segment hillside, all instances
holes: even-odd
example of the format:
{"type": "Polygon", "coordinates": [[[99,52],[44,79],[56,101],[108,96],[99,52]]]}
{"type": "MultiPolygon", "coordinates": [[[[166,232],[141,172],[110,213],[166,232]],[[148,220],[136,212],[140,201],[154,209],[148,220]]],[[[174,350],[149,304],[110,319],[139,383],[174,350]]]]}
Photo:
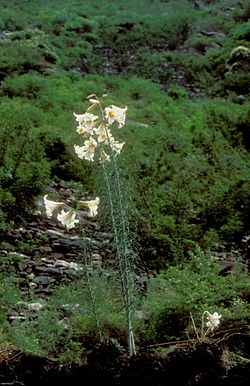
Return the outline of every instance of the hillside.
{"type": "MultiPolygon", "coordinates": [[[[201,351],[206,356],[211,347],[215,359],[213,375],[201,366],[201,378],[194,372],[178,382],[182,385],[205,384],[211,379],[221,385],[245,384],[249,364],[248,335],[249,311],[249,281],[248,272],[250,239],[249,226],[250,200],[249,163],[250,2],[241,0],[187,0],[177,1],[149,0],[35,1],[0,0],[0,262],[1,266],[0,345],[4,366],[16,356],[34,354],[49,371],[40,378],[69,376],[83,372],[91,379],[93,362],[100,366],[99,378],[106,377],[108,382],[129,382],[137,356],[130,362],[126,347],[134,344],[127,325],[132,320],[140,367],[155,360],[160,386],[169,373],[175,383],[175,356],[192,360],[201,351]],[[71,223],[59,221],[64,215],[48,216],[45,196],[71,210],[71,223]],[[204,331],[204,320],[215,313],[221,316],[217,330],[204,331]],[[108,375],[103,359],[106,355],[114,366],[114,373],[108,375]],[[79,115],[91,112],[91,125],[79,115]],[[94,197],[98,202],[98,211],[92,216],[94,197]],[[90,149],[100,149],[100,158],[90,149]],[[60,363],[66,366],[60,376],[60,363]],[[93,129],[96,120],[101,125],[93,129]],[[91,368],[82,368],[88,362],[91,368]],[[84,138],[85,148],[80,147],[84,138]]],[[[8,366],[0,382],[15,382],[8,366]]],[[[19,380],[28,386],[33,380],[20,371],[19,380]]],[[[149,385],[156,373],[149,373],[149,385]]],[[[198,372],[199,360],[194,366],[198,372]]]]}

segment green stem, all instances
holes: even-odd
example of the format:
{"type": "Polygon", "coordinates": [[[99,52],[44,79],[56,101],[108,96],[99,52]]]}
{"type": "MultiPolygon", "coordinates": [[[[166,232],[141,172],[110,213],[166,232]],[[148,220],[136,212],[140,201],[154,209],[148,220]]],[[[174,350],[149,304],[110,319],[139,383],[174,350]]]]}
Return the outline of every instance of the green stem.
{"type": "Polygon", "coordinates": [[[114,237],[116,248],[118,265],[122,288],[122,293],[126,311],[128,342],[129,352],[131,356],[136,354],[136,348],[135,346],[133,330],[131,318],[131,304],[129,268],[128,268],[126,235],[126,231],[124,214],[122,205],[121,200],[122,195],[118,172],[116,163],[113,156],[116,176],[115,183],[118,190],[119,210],[119,215],[121,216],[122,226],[122,230],[121,243],[119,236],[115,219],[115,213],[111,190],[109,180],[105,166],[105,164],[102,164],[104,177],[107,188],[107,190],[109,201],[109,205],[111,217],[112,227],[114,233],[114,237]]]}
{"type": "Polygon", "coordinates": [[[118,194],[119,207],[120,211],[122,227],[123,245],[124,249],[123,254],[124,252],[124,257],[123,261],[124,263],[125,285],[125,289],[127,304],[127,315],[128,335],[130,355],[136,354],[135,342],[134,341],[133,329],[131,319],[131,303],[130,284],[131,274],[128,260],[127,255],[127,239],[126,235],[128,234],[128,230],[127,220],[123,207],[122,202],[122,191],[120,181],[120,175],[117,163],[114,154],[112,154],[113,161],[115,168],[115,178],[117,186],[118,194]]]}
{"type": "Polygon", "coordinates": [[[103,342],[103,337],[101,329],[100,321],[98,311],[97,312],[96,300],[94,290],[93,288],[91,276],[89,272],[89,266],[90,266],[88,257],[89,253],[88,249],[86,245],[86,235],[84,230],[82,226],[81,228],[82,236],[82,242],[81,246],[83,254],[85,269],[86,280],[89,297],[92,309],[93,316],[95,321],[96,328],[98,333],[100,342],[103,342]]]}

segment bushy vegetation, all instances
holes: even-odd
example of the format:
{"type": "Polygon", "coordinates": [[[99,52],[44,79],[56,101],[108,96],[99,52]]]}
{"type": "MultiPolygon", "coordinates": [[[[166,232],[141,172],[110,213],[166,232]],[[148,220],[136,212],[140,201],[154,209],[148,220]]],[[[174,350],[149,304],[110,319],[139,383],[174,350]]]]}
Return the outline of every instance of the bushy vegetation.
{"type": "MultiPolygon", "coordinates": [[[[14,320],[10,326],[5,320],[10,308],[18,310],[17,302],[23,300],[23,297],[19,290],[17,285],[9,279],[5,278],[1,283],[1,311],[2,337],[5,343],[13,345],[17,348],[27,352],[35,352],[52,357],[56,358],[62,361],[73,361],[78,362],[83,360],[86,353],[95,344],[99,342],[99,338],[94,327],[94,321],[91,316],[91,307],[88,301],[88,291],[85,283],[81,280],[77,280],[73,283],[55,290],[49,301],[42,302],[44,309],[35,317],[28,312],[26,313],[27,321],[14,320]]],[[[126,330],[124,327],[124,316],[122,310],[122,304],[115,285],[111,277],[112,272],[105,272],[102,277],[95,275],[93,282],[96,290],[98,311],[101,317],[101,324],[105,339],[105,341],[111,339],[119,341],[121,345],[126,346],[126,330]]],[[[37,300],[41,303],[41,300],[34,297],[33,302],[37,300]]]]}
{"type": "MultiPolygon", "coordinates": [[[[18,226],[35,211],[35,200],[43,195],[46,187],[53,181],[65,180],[81,185],[84,191],[92,194],[96,191],[92,164],[81,162],[73,150],[78,135],[75,131],[73,113],[82,114],[88,106],[86,96],[93,93],[99,96],[106,94],[105,104],[128,106],[126,125],[118,131],[118,140],[126,145],[117,162],[122,178],[130,188],[129,209],[141,264],[137,269],[147,275],[148,289],[133,299],[136,335],[145,346],[163,343],[168,340],[181,340],[193,334],[190,316],[198,327],[203,311],[220,312],[223,321],[221,330],[245,328],[249,311],[247,303],[247,275],[244,269],[237,270],[230,276],[220,276],[220,268],[210,256],[220,248],[236,250],[240,267],[245,267],[247,248],[243,249],[242,239],[249,235],[250,192],[249,187],[249,94],[250,72],[249,21],[250,9],[248,1],[199,1],[121,0],[117,1],[99,0],[79,2],[71,0],[57,1],[31,1],[24,2],[3,0],[1,4],[0,33],[0,230],[18,226]]],[[[24,321],[5,322],[9,312],[23,298],[14,269],[14,257],[1,260],[0,329],[3,345],[12,345],[22,350],[38,352],[63,361],[83,361],[86,353],[98,339],[95,334],[87,300],[87,288],[81,279],[53,290],[53,294],[41,313],[24,321]]],[[[121,351],[126,344],[122,306],[110,268],[99,274],[93,273],[93,281],[97,294],[99,313],[105,340],[111,340],[121,351]]],[[[40,301],[32,292],[30,301],[40,301]]],[[[1,249],[8,249],[4,242],[1,249]]]]}
{"type": "Polygon", "coordinates": [[[240,332],[242,327],[242,332],[246,329],[248,321],[249,306],[245,298],[248,279],[247,275],[239,270],[234,272],[231,276],[218,276],[220,269],[219,264],[212,259],[210,255],[206,255],[197,248],[194,254],[190,254],[190,260],[176,266],[171,266],[168,270],[161,272],[150,280],[148,294],[147,298],[142,306],[143,312],[145,316],[144,325],[143,338],[152,344],[155,342],[162,343],[170,341],[178,336],[178,339],[185,339],[187,335],[194,336],[194,326],[200,331],[202,323],[202,313],[207,310],[211,313],[216,309],[225,318],[221,322],[221,330],[229,330],[234,327],[240,332]],[[190,315],[192,315],[194,323],[192,326],[190,315]]]}

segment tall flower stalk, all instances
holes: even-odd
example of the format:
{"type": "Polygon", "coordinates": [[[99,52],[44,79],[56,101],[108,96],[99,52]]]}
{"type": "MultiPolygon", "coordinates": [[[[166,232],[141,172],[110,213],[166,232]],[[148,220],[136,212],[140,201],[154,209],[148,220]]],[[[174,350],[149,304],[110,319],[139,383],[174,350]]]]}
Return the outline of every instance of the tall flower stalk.
{"type": "Polygon", "coordinates": [[[83,136],[84,141],[83,146],[75,145],[75,151],[79,158],[94,162],[96,159],[101,165],[101,177],[104,184],[103,207],[105,206],[106,216],[109,220],[114,240],[114,246],[123,301],[126,314],[128,345],[130,355],[136,354],[136,350],[132,322],[132,300],[131,291],[133,283],[133,277],[131,243],[129,239],[129,224],[127,216],[127,208],[125,204],[124,191],[121,181],[120,171],[117,161],[117,157],[120,153],[124,144],[119,142],[114,139],[112,130],[114,126],[118,126],[118,130],[125,125],[127,107],[121,108],[113,105],[103,108],[102,102],[95,94],[91,94],[88,98],[90,105],[86,112],[82,115],[74,114],[78,123],[77,132],[83,136]],[[100,110],[100,115],[94,115],[91,110],[100,110]]]}
{"type": "Polygon", "coordinates": [[[117,264],[118,268],[123,300],[126,313],[128,344],[130,356],[136,354],[136,350],[132,322],[132,312],[131,291],[131,287],[133,280],[132,275],[131,262],[129,258],[130,251],[128,239],[127,219],[124,215],[124,211],[122,203],[122,196],[120,191],[120,181],[117,180],[117,176],[115,172],[115,179],[111,178],[107,171],[107,165],[103,164],[102,168],[106,191],[111,223],[111,229],[114,236],[114,242],[116,253],[117,264]],[[114,186],[117,192],[116,201],[114,195],[114,186]],[[116,221],[118,216],[120,216],[120,222],[116,221]]]}

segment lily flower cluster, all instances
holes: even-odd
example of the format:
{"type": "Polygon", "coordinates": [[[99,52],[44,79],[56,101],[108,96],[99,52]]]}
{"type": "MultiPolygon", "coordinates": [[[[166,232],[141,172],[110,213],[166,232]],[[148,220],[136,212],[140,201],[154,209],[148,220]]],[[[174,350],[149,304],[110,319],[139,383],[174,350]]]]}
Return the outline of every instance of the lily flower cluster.
{"type": "Polygon", "coordinates": [[[221,315],[220,315],[216,312],[215,312],[212,314],[211,314],[207,311],[206,310],[207,315],[206,319],[209,320],[206,322],[206,326],[212,330],[213,332],[214,328],[215,328],[219,325],[220,321],[221,315]]]}
{"type": "Polygon", "coordinates": [[[110,149],[114,155],[120,154],[120,153],[125,142],[121,143],[115,140],[111,132],[110,126],[117,122],[119,128],[123,127],[125,123],[127,107],[122,108],[112,105],[103,109],[100,101],[95,94],[91,94],[87,98],[90,104],[90,106],[84,114],[80,115],[74,113],[75,118],[78,125],[76,129],[77,133],[86,137],[83,146],[74,145],[75,151],[79,158],[94,162],[95,150],[99,149],[99,161],[101,162],[110,161],[110,157],[108,149],[110,149]],[[90,112],[99,106],[101,112],[101,116],[95,115],[90,112]]]}
{"type": "MultiPolygon", "coordinates": [[[[79,223],[79,219],[76,218],[77,214],[77,210],[73,209],[63,202],[60,202],[52,201],[48,199],[48,195],[44,195],[44,203],[46,211],[46,213],[49,218],[52,217],[54,211],[58,210],[58,209],[63,207],[67,207],[68,210],[66,212],[63,208],[61,211],[62,212],[57,214],[57,219],[65,226],[69,229],[74,228],[76,223],[79,223]]],[[[83,201],[78,201],[78,207],[81,205],[87,206],[89,210],[88,216],[90,217],[94,217],[97,215],[98,205],[100,201],[99,197],[95,197],[97,198],[95,200],[83,201]]]]}

